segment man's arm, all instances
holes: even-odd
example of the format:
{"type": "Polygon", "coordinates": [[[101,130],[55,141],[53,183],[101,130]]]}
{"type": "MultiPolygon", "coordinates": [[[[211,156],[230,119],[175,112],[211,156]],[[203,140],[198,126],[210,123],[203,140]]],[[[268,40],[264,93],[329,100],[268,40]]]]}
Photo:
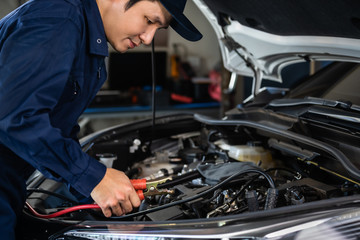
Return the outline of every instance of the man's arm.
{"type": "Polygon", "coordinates": [[[85,196],[92,195],[108,217],[110,212],[117,215],[131,211],[133,207],[139,206],[139,199],[124,173],[112,169],[108,169],[96,160],[82,152],[80,145],[72,138],[64,137],[60,129],[53,127],[49,115],[56,105],[68,79],[75,56],[81,42],[80,34],[75,34],[80,29],[73,22],[51,16],[52,21],[43,24],[37,19],[31,19],[21,23],[22,27],[12,31],[6,39],[1,42],[2,48],[0,52],[0,100],[1,104],[0,113],[0,142],[5,145],[22,158],[41,171],[46,176],[58,180],[64,180],[85,196]]]}

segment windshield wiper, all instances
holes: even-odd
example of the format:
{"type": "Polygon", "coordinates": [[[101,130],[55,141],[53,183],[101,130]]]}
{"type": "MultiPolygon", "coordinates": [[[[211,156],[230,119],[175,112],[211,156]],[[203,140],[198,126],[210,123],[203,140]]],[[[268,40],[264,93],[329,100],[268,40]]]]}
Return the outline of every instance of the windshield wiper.
{"type": "Polygon", "coordinates": [[[337,100],[338,101],[319,98],[308,97],[303,99],[280,99],[274,100],[269,103],[266,108],[286,112],[301,118],[310,120],[311,119],[330,124],[333,124],[347,128],[351,128],[355,129],[360,130],[359,124],[360,122],[360,107],[351,103],[352,102],[337,100]],[[295,110],[290,110],[293,108],[298,108],[295,110]]]}
{"type": "Polygon", "coordinates": [[[312,106],[323,106],[340,109],[353,111],[355,112],[359,112],[360,114],[360,106],[352,104],[353,103],[349,101],[339,100],[331,100],[319,98],[311,97],[306,97],[308,98],[300,99],[276,99],[271,101],[266,107],[267,108],[273,108],[271,109],[278,108],[288,107],[305,106],[305,105],[312,106]]]}
{"type": "Polygon", "coordinates": [[[337,119],[338,120],[342,120],[347,122],[360,123],[360,115],[359,117],[357,113],[356,116],[352,114],[339,114],[338,112],[330,111],[324,111],[319,109],[313,108],[315,109],[309,109],[308,113],[326,117],[329,118],[337,119]]]}
{"type": "Polygon", "coordinates": [[[360,106],[354,105],[350,102],[349,101],[335,100],[331,100],[319,98],[311,97],[306,97],[308,98],[300,99],[277,99],[270,102],[267,106],[274,108],[289,107],[293,106],[310,105],[316,105],[342,109],[355,111],[360,112],[360,106]]]}

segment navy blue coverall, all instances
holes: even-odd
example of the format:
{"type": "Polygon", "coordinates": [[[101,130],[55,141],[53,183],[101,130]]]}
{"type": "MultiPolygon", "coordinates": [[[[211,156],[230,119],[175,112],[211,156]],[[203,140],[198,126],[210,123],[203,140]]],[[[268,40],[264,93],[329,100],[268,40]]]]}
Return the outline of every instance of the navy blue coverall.
{"type": "Polygon", "coordinates": [[[0,205],[0,231],[2,239],[13,239],[17,215],[20,214],[25,200],[25,180],[33,168],[40,170],[46,177],[65,182],[84,196],[88,197],[93,189],[102,179],[106,170],[104,165],[82,152],[77,137],[79,127],[77,123],[78,119],[96,94],[106,79],[106,71],[104,63],[104,59],[108,54],[107,42],[100,14],[95,0],[31,0],[3,18],[0,22],[0,205]]]}

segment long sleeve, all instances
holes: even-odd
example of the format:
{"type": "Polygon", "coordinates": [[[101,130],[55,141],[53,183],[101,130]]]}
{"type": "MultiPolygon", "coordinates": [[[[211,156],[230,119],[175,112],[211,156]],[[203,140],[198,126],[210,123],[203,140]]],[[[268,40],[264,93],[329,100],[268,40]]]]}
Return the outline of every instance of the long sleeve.
{"type": "MultiPolygon", "coordinates": [[[[6,146],[19,156],[41,171],[47,177],[67,182],[84,196],[88,196],[92,190],[103,177],[106,170],[105,166],[83,152],[78,142],[69,136],[65,135],[63,130],[55,126],[51,118],[52,112],[56,109],[71,76],[73,65],[80,48],[80,44],[85,44],[78,24],[66,16],[57,17],[46,14],[27,19],[25,15],[21,21],[15,21],[2,27],[0,34],[1,38],[0,49],[0,142],[6,146]]],[[[60,14],[74,14],[69,11],[60,14]]]]}

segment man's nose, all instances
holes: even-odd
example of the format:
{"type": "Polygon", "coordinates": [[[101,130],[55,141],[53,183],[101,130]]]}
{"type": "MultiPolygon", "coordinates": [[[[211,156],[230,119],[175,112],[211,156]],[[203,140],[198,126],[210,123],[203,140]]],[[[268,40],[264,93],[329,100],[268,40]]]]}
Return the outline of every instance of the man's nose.
{"type": "Polygon", "coordinates": [[[157,30],[157,28],[153,27],[155,28],[150,28],[145,31],[144,33],[140,34],[140,39],[142,43],[146,45],[150,45],[157,30]]]}

